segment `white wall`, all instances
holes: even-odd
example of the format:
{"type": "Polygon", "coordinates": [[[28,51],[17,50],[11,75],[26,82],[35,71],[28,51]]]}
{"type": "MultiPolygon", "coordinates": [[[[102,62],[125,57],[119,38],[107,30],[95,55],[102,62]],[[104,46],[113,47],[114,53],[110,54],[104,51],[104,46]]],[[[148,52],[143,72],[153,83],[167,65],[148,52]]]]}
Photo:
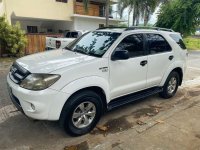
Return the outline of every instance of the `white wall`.
{"type": "MultiPolygon", "coordinates": [[[[87,18],[75,17],[74,20],[74,29],[77,30],[94,30],[99,28],[99,24],[105,24],[105,19],[96,19],[92,18],[91,20],[91,18],[87,18]]],[[[115,26],[119,23],[116,21],[111,21],[110,19],[109,25],[115,25],[115,26]]]]}
{"type": "Polygon", "coordinates": [[[42,19],[57,20],[68,21],[66,20],[71,21],[71,17],[74,13],[74,0],[68,0],[68,2],[66,3],[58,2],[55,0],[4,0],[6,5],[6,8],[7,18],[20,17],[29,18],[42,19]]]}
{"type": "Polygon", "coordinates": [[[4,2],[1,0],[0,1],[0,16],[4,15],[5,11],[4,2]]]}
{"type": "Polygon", "coordinates": [[[55,21],[39,20],[26,20],[22,18],[17,18],[19,19],[13,19],[11,20],[12,24],[16,24],[17,21],[19,21],[21,26],[22,30],[27,31],[27,26],[37,26],[38,30],[38,32],[47,32],[47,29],[51,29],[54,31],[52,32],[58,33],[59,30],[73,30],[73,22],[67,21],[55,21]]]}
{"type": "Polygon", "coordinates": [[[64,21],[66,22],[62,21],[64,22],[58,22],[54,23],[54,26],[53,26],[56,31],[61,30],[74,30],[74,25],[73,21],[64,21]]]}

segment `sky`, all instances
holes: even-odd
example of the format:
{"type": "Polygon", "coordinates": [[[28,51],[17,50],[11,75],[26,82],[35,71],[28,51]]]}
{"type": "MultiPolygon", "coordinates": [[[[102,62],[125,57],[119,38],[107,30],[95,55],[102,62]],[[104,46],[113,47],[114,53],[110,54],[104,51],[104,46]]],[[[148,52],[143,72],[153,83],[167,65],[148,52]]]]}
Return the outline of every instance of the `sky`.
{"type": "MultiPolygon", "coordinates": [[[[151,16],[149,22],[151,24],[155,24],[157,20],[157,14],[160,8],[161,7],[157,7],[155,11],[151,16]]],[[[128,23],[128,9],[125,9],[123,16],[123,20],[126,20],[128,23]]],[[[114,13],[113,14],[114,18],[117,18],[115,17],[119,18],[119,17],[116,13],[117,9],[117,5],[114,5],[113,8],[113,12],[116,12],[114,13]]],[[[130,27],[132,24],[132,12],[130,15],[130,27]]],[[[143,22],[143,20],[140,20],[140,24],[144,23],[143,22]]]]}

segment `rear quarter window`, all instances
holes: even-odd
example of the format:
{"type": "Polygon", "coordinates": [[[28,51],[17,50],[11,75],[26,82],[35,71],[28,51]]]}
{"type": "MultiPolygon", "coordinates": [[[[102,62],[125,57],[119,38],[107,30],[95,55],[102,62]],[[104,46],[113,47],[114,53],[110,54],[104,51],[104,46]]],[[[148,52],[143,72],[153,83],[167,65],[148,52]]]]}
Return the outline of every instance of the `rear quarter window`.
{"type": "Polygon", "coordinates": [[[170,37],[180,46],[183,50],[187,49],[183,41],[181,36],[177,34],[171,34],[170,37]]]}

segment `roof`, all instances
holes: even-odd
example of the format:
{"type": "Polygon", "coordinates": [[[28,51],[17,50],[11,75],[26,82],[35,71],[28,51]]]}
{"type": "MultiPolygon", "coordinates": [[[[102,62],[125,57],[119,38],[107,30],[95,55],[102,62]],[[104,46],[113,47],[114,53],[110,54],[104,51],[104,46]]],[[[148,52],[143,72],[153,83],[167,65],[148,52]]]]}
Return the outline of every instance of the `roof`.
{"type": "Polygon", "coordinates": [[[132,31],[139,32],[155,32],[153,33],[157,32],[170,33],[177,33],[175,32],[171,29],[164,28],[154,27],[127,27],[129,28],[121,27],[109,27],[105,28],[107,27],[103,28],[97,29],[98,31],[113,32],[119,32],[117,33],[128,32],[132,31]]]}
{"type": "Polygon", "coordinates": [[[114,32],[121,33],[125,31],[125,28],[109,28],[105,29],[97,29],[98,31],[109,32],[114,32]]]}

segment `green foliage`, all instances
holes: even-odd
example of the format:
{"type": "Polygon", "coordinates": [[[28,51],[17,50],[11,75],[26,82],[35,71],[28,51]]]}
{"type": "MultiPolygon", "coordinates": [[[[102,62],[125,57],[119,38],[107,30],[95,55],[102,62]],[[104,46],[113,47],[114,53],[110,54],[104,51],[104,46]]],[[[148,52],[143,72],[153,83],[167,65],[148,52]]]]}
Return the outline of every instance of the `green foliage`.
{"type": "Polygon", "coordinates": [[[0,44],[3,44],[7,50],[11,53],[15,55],[19,55],[20,56],[24,54],[24,49],[26,45],[27,41],[27,39],[24,32],[21,30],[19,22],[14,25],[9,25],[9,24],[6,20],[4,16],[2,17],[0,17],[0,39],[1,43],[0,44]]]}
{"type": "Polygon", "coordinates": [[[187,49],[192,50],[200,50],[200,39],[198,36],[197,38],[193,37],[186,37],[188,38],[184,38],[184,42],[186,45],[187,49]]]}
{"type": "Polygon", "coordinates": [[[172,0],[165,3],[161,6],[160,12],[158,16],[158,20],[155,26],[167,28],[171,28],[176,31],[181,33],[185,36],[192,35],[190,34],[194,33],[197,26],[200,25],[200,1],[198,0],[172,0]]]}

